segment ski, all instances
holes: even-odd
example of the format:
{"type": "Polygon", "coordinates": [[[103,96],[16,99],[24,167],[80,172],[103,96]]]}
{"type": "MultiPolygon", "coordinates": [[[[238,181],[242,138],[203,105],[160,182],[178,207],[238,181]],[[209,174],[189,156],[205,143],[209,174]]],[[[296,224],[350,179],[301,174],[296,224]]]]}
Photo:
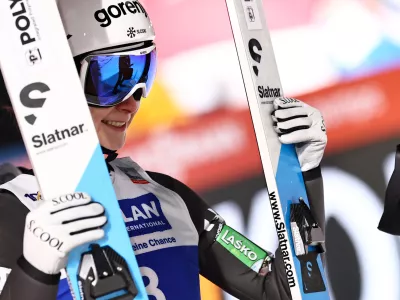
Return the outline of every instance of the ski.
{"type": "Polygon", "coordinates": [[[68,281],[75,299],[113,299],[148,299],[145,288],[109,175],[91,116],[74,63],[56,1],[30,0],[0,1],[0,66],[29,158],[39,184],[41,196],[46,200],[65,194],[79,197],[79,192],[86,192],[96,201],[104,205],[108,218],[108,223],[105,227],[106,237],[94,244],[81,246],[70,254],[67,269],[68,281]]]}
{"type": "Polygon", "coordinates": [[[281,249],[292,300],[324,300],[329,299],[328,286],[320,254],[324,252],[324,243],[320,229],[310,213],[305,185],[294,145],[285,145],[281,144],[273,128],[273,122],[270,116],[273,108],[273,99],[283,96],[282,88],[268,28],[266,22],[262,0],[226,0],[227,8],[249,106],[266,182],[280,249],[281,249]]]}

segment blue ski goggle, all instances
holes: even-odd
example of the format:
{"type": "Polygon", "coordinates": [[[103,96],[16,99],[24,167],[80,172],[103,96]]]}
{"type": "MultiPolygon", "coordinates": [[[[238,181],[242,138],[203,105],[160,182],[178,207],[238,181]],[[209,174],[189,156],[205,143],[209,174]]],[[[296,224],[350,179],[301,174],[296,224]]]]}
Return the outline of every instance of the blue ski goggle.
{"type": "Polygon", "coordinates": [[[156,48],[154,44],[149,47],[132,51],[104,54],[92,54],[84,58],[81,63],[80,77],[86,98],[88,103],[95,106],[104,107],[112,107],[126,100],[134,94],[138,89],[143,89],[143,96],[147,97],[155,80],[157,61],[156,48]]]}

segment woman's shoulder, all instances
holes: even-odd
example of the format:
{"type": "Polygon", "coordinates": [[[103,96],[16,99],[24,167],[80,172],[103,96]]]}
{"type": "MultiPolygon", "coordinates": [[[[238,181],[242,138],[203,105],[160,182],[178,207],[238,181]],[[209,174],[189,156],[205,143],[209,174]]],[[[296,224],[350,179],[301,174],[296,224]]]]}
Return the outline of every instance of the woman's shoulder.
{"type": "Polygon", "coordinates": [[[38,194],[39,188],[37,181],[32,170],[24,167],[18,167],[11,164],[4,164],[0,166],[0,202],[5,203],[10,206],[20,206],[21,203],[29,210],[33,209],[37,205],[36,202],[38,198],[38,194]]]}
{"type": "Polygon", "coordinates": [[[24,167],[20,167],[10,163],[2,163],[4,164],[0,164],[0,185],[12,180],[16,177],[21,174],[33,174],[32,170],[29,169],[24,167]]]}

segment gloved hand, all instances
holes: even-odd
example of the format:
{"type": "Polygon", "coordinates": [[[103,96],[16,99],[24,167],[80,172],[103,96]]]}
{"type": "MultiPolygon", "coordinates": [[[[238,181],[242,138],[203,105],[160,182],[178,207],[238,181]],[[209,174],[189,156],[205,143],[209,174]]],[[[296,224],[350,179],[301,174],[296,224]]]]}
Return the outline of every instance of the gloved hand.
{"type": "Polygon", "coordinates": [[[284,144],[295,144],[298,157],[300,162],[301,170],[304,172],[316,168],[320,163],[322,159],[327,142],[327,138],[326,129],[323,118],[320,111],[299,100],[292,98],[286,98],[282,97],[274,100],[274,109],[272,116],[274,123],[274,130],[278,133],[280,142],[284,144]]]}
{"type": "Polygon", "coordinates": [[[105,235],[104,231],[101,227],[105,225],[107,221],[104,208],[101,204],[92,202],[91,197],[84,193],[75,193],[65,195],[49,200],[40,201],[41,203],[38,207],[27,214],[24,234],[23,247],[23,255],[28,262],[37,269],[47,274],[58,274],[66,265],[68,257],[68,253],[77,246],[100,239],[105,235]]]}

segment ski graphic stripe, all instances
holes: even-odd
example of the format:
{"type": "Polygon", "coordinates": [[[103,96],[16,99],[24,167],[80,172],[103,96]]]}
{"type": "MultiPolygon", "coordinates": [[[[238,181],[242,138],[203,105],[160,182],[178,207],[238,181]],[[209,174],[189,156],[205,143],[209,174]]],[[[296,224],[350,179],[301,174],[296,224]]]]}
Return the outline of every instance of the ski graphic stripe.
{"type": "MultiPolygon", "coordinates": [[[[308,201],[303,178],[299,162],[296,158],[296,153],[293,145],[282,145],[276,178],[279,193],[282,199],[288,199],[286,205],[282,205],[282,210],[286,212],[284,218],[286,224],[290,224],[290,204],[297,201],[293,195],[300,195],[308,205],[308,201]]],[[[313,300],[329,299],[328,291],[321,292],[305,293],[304,284],[302,276],[298,276],[299,283],[299,287],[302,295],[302,299],[313,300]]],[[[313,268],[317,268],[320,270],[324,270],[321,258],[319,255],[317,261],[318,266],[310,265],[311,261],[308,262],[308,267],[311,268],[311,273],[313,268]]],[[[300,260],[295,256],[293,260],[296,270],[301,270],[300,260]]],[[[294,254],[294,245],[292,235],[289,233],[289,239],[292,250],[294,254]]],[[[322,276],[326,288],[329,285],[325,276],[322,276]]]]}
{"type": "MultiPolygon", "coordinates": [[[[80,181],[75,190],[87,192],[94,200],[101,203],[105,206],[108,220],[114,220],[105,224],[106,237],[97,242],[101,245],[118,245],[118,254],[125,258],[130,268],[131,273],[134,278],[141,278],[138,265],[136,259],[131,260],[133,249],[128,234],[126,230],[119,205],[107,205],[107,202],[114,201],[118,203],[108,173],[107,168],[104,162],[103,154],[99,143],[90,160],[80,181]]],[[[78,274],[78,271],[81,253],[87,251],[87,245],[83,245],[70,252],[67,272],[69,281],[72,286],[75,295],[80,295],[77,277],[72,275],[78,274]]],[[[140,285],[136,284],[139,291],[139,295],[135,297],[135,300],[143,300],[147,299],[145,287],[143,284],[140,285]]]]}

